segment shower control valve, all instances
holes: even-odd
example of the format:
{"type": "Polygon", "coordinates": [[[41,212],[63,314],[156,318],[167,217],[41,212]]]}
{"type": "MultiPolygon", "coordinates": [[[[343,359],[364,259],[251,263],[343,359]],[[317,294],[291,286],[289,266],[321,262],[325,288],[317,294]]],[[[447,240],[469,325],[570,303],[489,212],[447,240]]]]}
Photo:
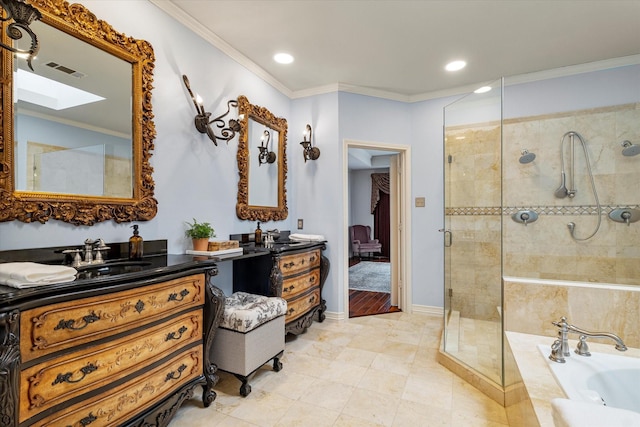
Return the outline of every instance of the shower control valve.
{"type": "Polygon", "coordinates": [[[609,218],[616,222],[625,223],[628,227],[632,223],[636,222],[640,220],[640,210],[636,209],[628,208],[620,208],[612,210],[609,214],[609,218]]]}
{"type": "Polygon", "coordinates": [[[520,210],[512,215],[511,217],[513,221],[524,224],[526,227],[528,223],[534,222],[538,219],[538,215],[535,211],[531,210],[520,210]]]}

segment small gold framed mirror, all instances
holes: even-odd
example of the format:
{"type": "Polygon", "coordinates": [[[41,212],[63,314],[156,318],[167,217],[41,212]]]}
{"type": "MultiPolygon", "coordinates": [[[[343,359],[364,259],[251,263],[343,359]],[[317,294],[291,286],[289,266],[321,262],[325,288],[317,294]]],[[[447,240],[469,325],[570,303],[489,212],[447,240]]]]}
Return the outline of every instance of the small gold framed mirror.
{"type": "Polygon", "coordinates": [[[277,117],[266,108],[251,104],[245,96],[239,96],[238,101],[238,110],[241,125],[237,155],[239,178],[236,211],[238,218],[246,220],[270,221],[287,219],[288,214],[286,192],[287,161],[286,157],[287,123],[286,119],[277,117]],[[269,135],[270,144],[270,156],[275,156],[275,162],[260,162],[260,155],[264,144],[263,135],[269,135]]]}

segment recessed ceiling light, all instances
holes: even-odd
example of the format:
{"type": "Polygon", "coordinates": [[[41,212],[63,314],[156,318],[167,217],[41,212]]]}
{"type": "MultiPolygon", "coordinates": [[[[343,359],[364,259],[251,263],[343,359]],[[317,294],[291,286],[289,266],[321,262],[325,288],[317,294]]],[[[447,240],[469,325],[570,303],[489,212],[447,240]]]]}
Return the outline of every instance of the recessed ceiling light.
{"type": "Polygon", "coordinates": [[[486,93],[493,89],[489,86],[484,86],[475,90],[474,93],[479,94],[486,93]]]}
{"type": "Polygon", "coordinates": [[[287,53],[278,53],[274,55],[274,60],[279,63],[282,64],[289,64],[293,62],[294,60],[293,56],[287,53]]]}
{"type": "Polygon", "coordinates": [[[462,69],[466,66],[466,62],[461,60],[457,60],[449,63],[444,68],[448,71],[457,71],[462,69]]]}

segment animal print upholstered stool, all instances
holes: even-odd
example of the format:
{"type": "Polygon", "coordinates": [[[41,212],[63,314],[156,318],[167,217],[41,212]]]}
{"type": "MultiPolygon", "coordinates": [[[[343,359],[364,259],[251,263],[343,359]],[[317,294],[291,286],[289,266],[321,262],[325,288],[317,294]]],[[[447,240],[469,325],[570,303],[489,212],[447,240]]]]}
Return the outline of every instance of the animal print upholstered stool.
{"type": "Polygon", "coordinates": [[[240,394],[245,398],[251,391],[251,387],[248,383],[254,373],[273,358],[273,369],[277,372],[283,368],[280,359],[284,351],[285,341],[285,316],[287,308],[287,302],[283,298],[262,296],[241,292],[237,292],[226,298],[223,319],[216,333],[212,346],[212,362],[216,364],[219,369],[233,374],[241,381],[240,394]]]}

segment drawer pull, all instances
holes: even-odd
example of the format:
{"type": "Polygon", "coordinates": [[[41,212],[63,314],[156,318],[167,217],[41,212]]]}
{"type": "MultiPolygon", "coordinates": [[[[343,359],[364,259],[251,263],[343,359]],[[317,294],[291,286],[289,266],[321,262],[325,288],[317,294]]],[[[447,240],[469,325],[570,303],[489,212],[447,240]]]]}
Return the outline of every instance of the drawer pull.
{"type": "Polygon", "coordinates": [[[291,262],[289,263],[283,263],[283,266],[285,269],[290,268],[295,266],[295,262],[291,262]]]}
{"type": "Polygon", "coordinates": [[[186,296],[189,295],[189,291],[187,289],[183,289],[179,294],[180,298],[178,298],[178,294],[174,293],[171,293],[169,296],[168,301],[183,301],[186,296]]]}
{"type": "Polygon", "coordinates": [[[294,290],[296,286],[292,285],[290,287],[286,288],[283,289],[283,292],[289,292],[294,290]]]}
{"type": "Polygon", "coordinates": [[[166,382],[170,380],[176,380],[180,378],[183,372],[187,367],[187,366],[183,364],[178,367],[178,373],[176,377],[176,371],[172,371],[166,375],[165,382],[166,382]]]}
{"type": "Polygon", "coordinates": [[[74,373],[69,372],[62,374],[58,374],[52,385],[60,384],[65,382],[68,383],[78,383],[82,381],[87,375],[97,370],[99,368],[90,362],[88,365],[80,369],[82,375],[79,379],[75,380],[71,378],[74,373]]]}
{"type": "Polygon", "coordinates": [[[83,326],[76,327],[74,319],[67,320],[61,319],[57,326],[53,330],[62,330],[66,329],[75,330],[81,330],[85,328],[90,324],[99,320],[101,318],[93,312],[87,316],[81,317],[84,322],[83,326]]]}
{"type": "Polygon", "coordinates": [[[135,308],[138,313],[141,313],[144,309],[145,305],[143,301],[141,300],[140,300],[136,303],[135,308]]]}
{"type": "Polygon", "coordinates": [[[166,342],[172,339],[177,340],[181,339],[183,334],[189,329],[185,326],[181,326],[183,327],[180,327],[177,333],[176,332],[172,332],[168,333],[165,339],[165,343],[166,342]]]}
{"type": "MultiPolygon", "coordinates": [[[[97,420],[98,418],[91,413],[89,415],[84,418],[81,419],[76,425],[86,426],[97,420]]],[[[73,427],[71,426],[66,426],[69,427],[73,427]]]]}
{"type": "Polygon", "coordinates": [[[315,302],[316,298],[316,296],[314,295],[312,295],[309,300],[310,304],[311,303],[315,302]]]}

